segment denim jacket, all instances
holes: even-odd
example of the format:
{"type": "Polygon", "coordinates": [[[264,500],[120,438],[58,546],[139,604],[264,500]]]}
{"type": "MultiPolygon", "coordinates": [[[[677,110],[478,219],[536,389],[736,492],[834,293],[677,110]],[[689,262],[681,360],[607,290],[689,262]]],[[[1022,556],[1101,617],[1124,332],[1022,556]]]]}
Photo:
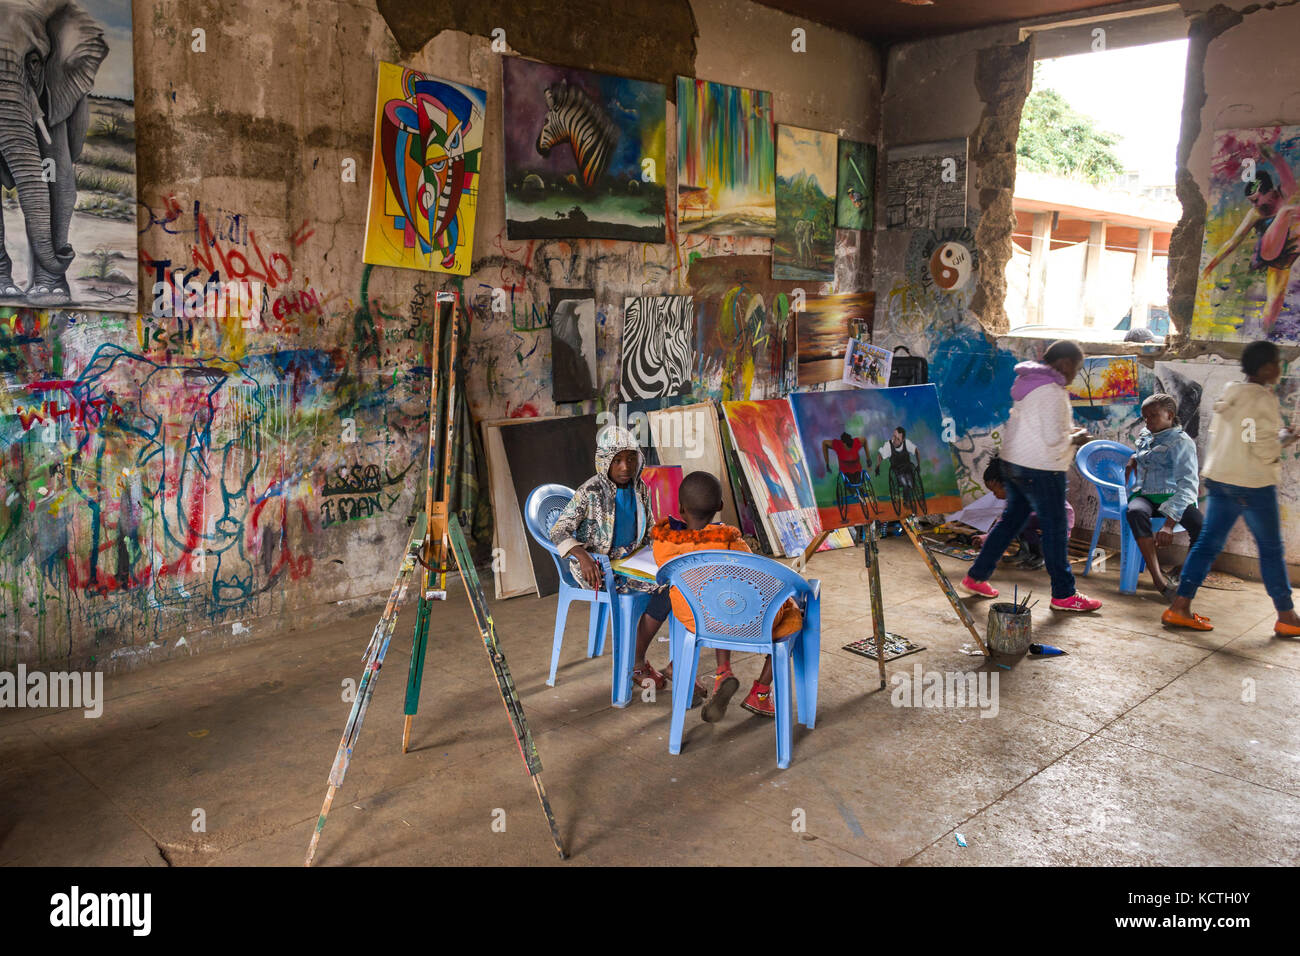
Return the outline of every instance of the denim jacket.
{"type": "Polygon", "coordinates": [[[1177,521],[1188,506],[1196,503],[1199,489],[1198,459],[1194,442],[1179,426],[1175,425],[1154,434],[1144,427],[1137,440],[1134,457],[1137,463],[1136,482],[1130,493],[1130,497],[1142,494],[1153,495],[1167,494],[1172,496],[1159,506],[1159,511],[1172,521],[1177,521]]]}

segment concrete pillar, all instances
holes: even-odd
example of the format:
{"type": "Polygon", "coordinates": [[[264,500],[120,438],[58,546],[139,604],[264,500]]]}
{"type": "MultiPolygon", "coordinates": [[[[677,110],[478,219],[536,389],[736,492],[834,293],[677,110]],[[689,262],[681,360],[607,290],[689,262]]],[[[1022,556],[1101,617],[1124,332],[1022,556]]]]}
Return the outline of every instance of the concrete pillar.
{"type": "Polygon", "coordinates": [[[1150,270],[1153,252],[1153,228],[1140,229],[1134,267],[1131,329],[1147,327],[1149,320],[1149,294],[1150,270]]]}
{"type": "Polygon", "coordinates": [[[1045,295],[1047,258],[1050,248],[1051,226],[1053,215],[1050,211],[1034,214],[1027,295],[1026,312],[1028,324],[1045,324],[1045,295]]]}
{"type": "Polygon", "coordinates": [[[1100,303],[1100,295],[1103,283],[1101,271],[1102,253],[1105,245],[1106,225],[1102,220],[1091,223],[1085,264],[1084,287],[1084,325],[1091,328],[1095,325],[1100,303]]]}

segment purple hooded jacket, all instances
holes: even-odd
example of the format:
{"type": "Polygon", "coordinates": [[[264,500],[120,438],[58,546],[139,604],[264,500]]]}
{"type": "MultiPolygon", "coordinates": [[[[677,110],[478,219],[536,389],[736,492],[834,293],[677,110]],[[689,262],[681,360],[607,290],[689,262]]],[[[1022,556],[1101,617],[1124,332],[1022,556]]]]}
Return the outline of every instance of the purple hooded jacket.
{"type": "Polygon", "coordinates": [[[1010,393],[1013,401],[1020,401],[1035,389],[1048,384],[1055,384],[1063,386],[1067,384],[1062,374],[1050,366],[1036,361],[1019,362],[1014,368],[1016,378],[1010,393]]]}
{"type": "Polygon", "coordinates": [[[1070,435],[1074,426],[1071,406],[1064,376],[1052,367],[1039,362],[1027,361],[1015,365],[1016,378],[1010,391],[1014,404],[1007,424],[1004,429],[1001,453],[1003,460],[1022,467],[1048,471],[1068,471],[1073,458],[1074,447],[1070,435]]]}

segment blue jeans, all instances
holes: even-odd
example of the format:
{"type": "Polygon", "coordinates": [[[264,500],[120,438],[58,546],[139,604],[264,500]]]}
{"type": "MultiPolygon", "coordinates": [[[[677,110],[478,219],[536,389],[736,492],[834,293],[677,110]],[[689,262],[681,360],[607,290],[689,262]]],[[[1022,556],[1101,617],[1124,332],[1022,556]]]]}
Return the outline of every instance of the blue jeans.
{"type": "Polygon", "coordinates": [[[1005,510],[1002,517],[988,535],[969,572],[974,581],[988,581],[1011,541],[1018,536],[1028,523],[1031,515],[1036,513],[1042,538],[1043,558],[1051,580],[1052,599],[1065,599],[1076,593],[1075,580],[1068,562],[1066,502],[1066,473],[1029,468],[1003,461],[1002,470],[1007,494],[1005,510]]]}
{"type": "Polygon", "coordinates": [[[1240,515],[1244,520],[1258,547],[1261,575],[1268,594],[1279,612],[1290,611],[1293,605],[1280,528],[1280,518],[1275,485],[1250,488],[1221,483],[1207,478],[1205,483],[1209,493],[1202,532],[1187,556],[1178,587],[1178,596],[1192,598],[1210,570],[1212,562],[1222,551],[1228,535],[1240,515]]]}

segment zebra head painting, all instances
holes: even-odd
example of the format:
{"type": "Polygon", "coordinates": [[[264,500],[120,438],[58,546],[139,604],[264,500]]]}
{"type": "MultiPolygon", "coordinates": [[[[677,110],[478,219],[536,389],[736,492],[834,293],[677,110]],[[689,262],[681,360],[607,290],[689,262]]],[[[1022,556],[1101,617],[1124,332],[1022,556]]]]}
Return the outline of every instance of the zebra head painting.
{"type": "Polygon", "coordinates": [[[509,55],[502,60],[505,193],[507,236],[512,239],[595,238],[661,243],[665,241],[667,202],[666,176],[666,88],[659,84],[542,63],[509,55]]]}
{"type": "Polygon", "coordinates": [[[683,295],[626,297],[621,362],[621,389],[625,401],[690,393],[695,360],[694,325],[694,309],[691,297],[683,295]]]}
{"type": "Polygon", "coordinates": [[[562,81],[545,90],[547,110],[543,127],[537,138],[536,149],[541,156],[548,157],[552,149],[566,142],[570,144],[584,187],[591,189],[602,180],[618,141],[618,130],[603,109],[580,88],[562,81]]]}

